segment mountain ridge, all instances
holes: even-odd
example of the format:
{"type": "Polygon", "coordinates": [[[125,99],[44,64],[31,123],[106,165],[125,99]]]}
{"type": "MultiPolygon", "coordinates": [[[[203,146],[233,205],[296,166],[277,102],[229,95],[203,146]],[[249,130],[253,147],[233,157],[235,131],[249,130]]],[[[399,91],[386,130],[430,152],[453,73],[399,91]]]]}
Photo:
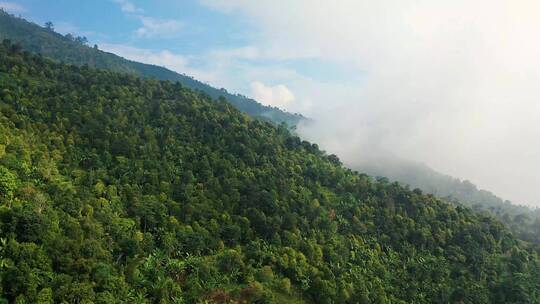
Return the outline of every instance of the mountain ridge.
{"type": "Polygon", "coordinates": [[[299,121],[305,119],[302,115],[289,113],[278,108],[263,105],[253,99],[237,94],[232,94],[223,89],[218,89],[195,79],[190,76],[176,72],[164,67],[132,61],[112,53],[103,51],[86,45],[83,37],[75,37],[72,33],[64,36],[51,29],[42,27],[34,23],[10,14],[0,9],[0,40],[9,39],[15,43],[20,44],[25,50],[67,63],[81,66],[86,64],[92,67],[110,70],[163,80],[177,81],[190,88],[204,92],[214,99],[218,99],[222,96],[239,109],[251,116],[278,123],[284,123],[294,128],[299,121]]]}
{"type": "Polygon", "coordinates": [[[420,188],[424,193],[429,193],[458,205],[463,205],[476,211],[488,214],[496,218],[509,227],[512,232],[519,238],[526,241],[540,244],[540,209],[514,203],[508,200],[504,200],[488,190],[479,189],[476,185],[468,180],[464,180],[439,172],[424,164],[400,159],[387,157],[376,161],[351,163],[350,167],[370,175],[387,178],[391,181],[395,181],[412,188],[420,188]]]}

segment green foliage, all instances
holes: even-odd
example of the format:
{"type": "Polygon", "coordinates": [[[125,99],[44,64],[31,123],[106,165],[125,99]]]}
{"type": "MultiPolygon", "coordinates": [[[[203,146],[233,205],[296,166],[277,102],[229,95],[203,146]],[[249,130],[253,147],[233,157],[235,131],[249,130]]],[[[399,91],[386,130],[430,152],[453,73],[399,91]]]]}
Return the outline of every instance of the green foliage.
{"type": "Polygon", "coordinates": [[[16,181],[16,175],[11,172],[6,168],[0,165],[0,204],[6,204],[11,202],[17,182],[16,181]]]}
{"type": "Polygon", "coordinates": [[[314,145],[290,134],[287,128],[247,117],[225,101],[215,102],[212,98],[172,82],[144,80],[131,75],[55,63],[4,42],[0,47],[0,144],[4,146],[0,158],[4,193],[9,193],[11,204],[0,206],[1,301],[25,303],[439,303],[540,303],[540,264],[536,251],[521,245],[498,221],[384,180],[375,180],[342,167],[336,156],[328,156],[314,145]]]}
{"type": "Polygon", "coordinates": [[[110,53],[99,50],[97,46],[91,47],[87,46],[87,39],[73,34],[62,35],[54,31],[53,24],[48,22],[42,27],[12,15],[0,10],[0,40],[9,39],[15,43],[20,44],[25,50],[71,64],[79,66],[87,66],[127,73],[144,77],[179,82],[184,86],[204,93],[216,100],[224,97],[237,108],[251,116],[278,124],[285,123],[293,128],[303,118],[300,114],[292,114],[271,106],[265,106],[250,98],[241,95],[229,93],[224,89],[217,89],[186,75],[174,72],[163,67],[131,61],[110,53]]]}

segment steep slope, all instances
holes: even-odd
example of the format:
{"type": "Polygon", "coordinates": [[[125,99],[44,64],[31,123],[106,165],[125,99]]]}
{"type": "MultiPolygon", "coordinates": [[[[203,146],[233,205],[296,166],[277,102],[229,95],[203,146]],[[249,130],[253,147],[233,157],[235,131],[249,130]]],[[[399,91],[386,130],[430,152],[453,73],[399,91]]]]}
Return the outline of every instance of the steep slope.
{"type": "Polygon", "coordinates": [[[9,14],[0,10],[0,40],[7,39],[19,44],[26,50],[57,60],[80,66],[87,65],[98,68],[128,73],[140,76],[164,80],[178,81],[187,87],[204,92],[214,99],[218,99],[221,95],[240,110],[251,116],[265,119],[279,124],[283,122],[293,127],[304,117],[298,114],[292,114],[273,107],[265,106],[252,99],[239,95],[231,94],[223,89],[217,89],[186,75],[182,75],[162,67],[127,60],[119,56],[90,47],[35,24],[9,14]]]}
{"type": "Polygon", "coordinates": [[[378,181],[343,168],[336,157],[323,154],[316,146],[292,136],[286,128],[249,118],[225,102],[216,102],[179,84],[142,79],[129,75],[59,64],[23,52],[5,41],[0,47],[0,293],[7,302],[132,303],[392,303],[540,303],[540,267],[537,253],[520,245],[498,222],[395,184],[378,181]]]}
{"type": "Polygon", "coordinates": [[[423,191],[457,204],[461,204],[471,208],[476,211],[489,214],[504,223],[519,239],[540,244],[540,209],[532,209],[524,206],[516,205],[509,201],[505,201],[488,191],[479,189],[469,181],[464,181],[438,172],[423,164],[403,160],[386,158],[378,161],[351,165],[355,169],[373,176],[383,176],[392,181],[396,181],[404,185],[408,185],[412,188],[418,188],[423,191]]]}

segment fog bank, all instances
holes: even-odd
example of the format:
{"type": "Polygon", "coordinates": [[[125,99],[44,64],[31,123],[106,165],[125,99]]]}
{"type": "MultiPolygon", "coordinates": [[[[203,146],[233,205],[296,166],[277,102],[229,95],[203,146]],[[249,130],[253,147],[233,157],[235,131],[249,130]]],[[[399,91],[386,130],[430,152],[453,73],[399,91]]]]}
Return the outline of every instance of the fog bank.
{"type": "Polygon", "coordinates": [[[315,85],[306,88],[296,83],[286,83],[298,100],[307,99],[313,104],[308,114],[316,123],[300,126],[298,130],[301,135],[317,143],[329,152],[338,154],[346,163],[357,163],[383,155],[392,155],[425,163],[438,171],[469,180],[505,198],[521,203],[540,204],[540,125],[540,41],[536,38],[540,30],[540,2],[531,0],[505,1],[500,0],[454,1],[346,1],[280,1],[204,0],[205,4],[225,12],[246,15],[260,30],[254,45],[267,50],[267,55],[276,58],[313,58],[353,66],[363,73],[362,80],[329,91],[315,85]]]}

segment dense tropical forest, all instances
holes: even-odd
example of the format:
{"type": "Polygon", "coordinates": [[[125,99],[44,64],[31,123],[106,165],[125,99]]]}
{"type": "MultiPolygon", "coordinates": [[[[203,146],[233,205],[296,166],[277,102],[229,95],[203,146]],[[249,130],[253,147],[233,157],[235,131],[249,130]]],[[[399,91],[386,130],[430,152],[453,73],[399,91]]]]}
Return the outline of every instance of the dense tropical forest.
{"type": "Polygon", "coordinates": [[[0,290],[3,303],[395,303],[540,303],[540,261],[537,248],[517,240],[500,222],[464,207],[451,205],[417,189],[413,191],[383,179],[377,180],[342,167],[338,158],[291,134],[287,127],[253,119],[235,109],[223,98],[216,102],[208,95],[192,90],[177,82],[143,79],[133,75],[62,64],[24,51],[20,46],[5,40],[0,47],[0,290]]]}
{"type": "MultiPolygon", "coordinates": [[[[214,88],[183,74],[179,74],[162,67],[130,61],[113,54],[101,51],[97,46],[89,48],[86,38],[75,34],[62,35],[54,31],[53,23],[48,23],[43,27],[14,16],[0,10],[0,41],[3,37],[21,45],[25,50],[61,61],[79,66],[86,65],[99,68],[162,80],[178,81],[185,87],[204,92],[214,99],[224,97],[237,108],[253,117],[277,123],[286,123],[290,127],[294,127],[301,120],[307,120],[300,115],[288,113],[278,109],[264,106],[253,100],[243,96],[228,93],[225,89],[218,89],[214,88]]],[[[353,168],[374,176],[382,176],[423,191],[444,199],[457,205],[463,205],[469,207],[478,212],[484,212],[496,218],[505,224],[516,237],[523,240],[540,244],[540,211],[516,205],[502,199],[487,191],[477,189],[475,185],[467,181],[461,181],[457,179],[437,172],[430,168],[423,165],[396,159],[387,159],[377,162],[360,162],[360,164],[350,164],[353,168]]]]}
{"type": "Polygon", "coordinates": [[[0,40],[8,39],[21,45],[25,50],[67,63],[79,66],[86,65],[93,67],[131,74],[161,80],[177,81],[186,87],[203,92],[215,99],[223,96],[237,108],[251,116],[274,122],[278,124],[284,122],[290,127],[294,127],[300,120],[305,119],[299,114],[294,114],[286,112],[274,107],[265,106],[250,98],[241,95],[229,93],[224,89],[218,89],[197,80],[189,76],[177,73],[163,67],[130,61],[111,53],[101,51],[97,45],[90,47],[86,38],[73,33],[62,35],[54,31],[54,24],[49,22],[43,27],[14,16],[0,9],[0,40]]]}
{"type": "Polygon", "coordinates": [[[361,162],[350,166],[371,175],[385,177],[392,181],[396,181],[414,188],[418,188],[427,193],[433,194],[457,205],[464,205],[478,212],[489,214],[505,224],[516,237],[523,240],[540,244],[540,209],[532,209],[528,207],[517,205],[509,201],[501,199],[489,191],[478,189],[476,185],[467,180],[461,180],[438,172],[422,164],[404,160],[394,159],[387,159],[376,162],[361,162]]]}

